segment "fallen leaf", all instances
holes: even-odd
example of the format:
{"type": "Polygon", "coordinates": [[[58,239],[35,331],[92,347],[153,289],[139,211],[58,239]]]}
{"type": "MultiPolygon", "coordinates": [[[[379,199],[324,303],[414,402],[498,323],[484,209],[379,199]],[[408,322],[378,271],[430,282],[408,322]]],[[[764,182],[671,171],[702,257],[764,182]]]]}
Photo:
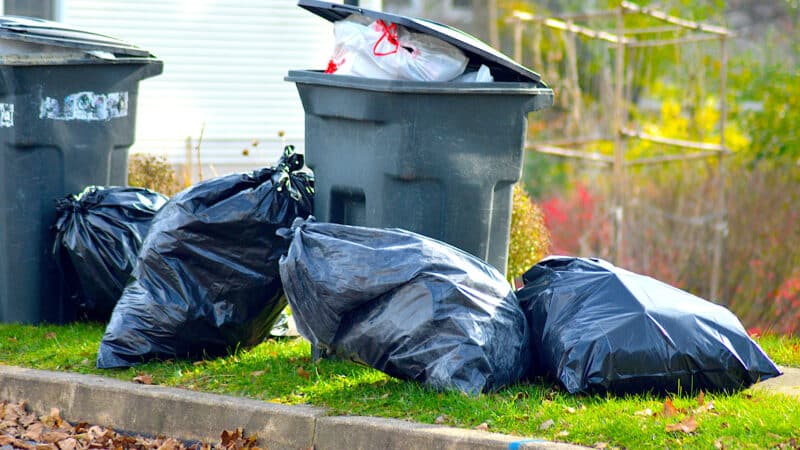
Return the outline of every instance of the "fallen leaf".
{"type": "Polygon", "coordinates": [[[449,418],[447,415],[444,414],[437,417],[434,422],[436,424],[442,424],[446,422],[449,418]]]}
{"type": "Polygon", "coordinates": [[[158,448],[158,450],[176,450],[180,448],[179,443],[179,442],[172,438],[169,438],[164,441],[158,448]]]}
{"type": "Polygon", "coordinates": [[[7,340],[13,343],[19,342],[17,341],[19,340],[15,337],[8,337],[8,339],[7,340]]]}
{"type": "Polygon", "coordinates": [[[722,429],[726,429],[729,428],[730,424],[726,422],[722,422],[720,425],[721,430],[722,429]]]}
{"type": "Polygon", "coordinates": [[[199,360],[201,361],[197,361],[193,362],[193,365],[196,366],[200,366],[206,364],[206,361],[204,360],[199,360]]]}
{"type": "Polygon", "coordinates": [[[49,332],[44,335],[44,338],[49,340],[57,338],[56,337],[56,333],[54,332],[49,332]]]}
{"type": "Polygon", "coordinates": [[[88,366],[90,365],[90,360],[88,358],[84,358],[81,362],[81,365],[88,366]]]}
{"type": "Polygon", "coordinates": [[[242,436],[242,428],[238,428],[233,431],[228,430],[224,430],[221,434],[221,445],[227,448],[231,446],[237,442],[242,436]]]}
{"type": "Polygon", "coordinates": [[[663,417],[670,417],[675,415],[679,412],[678,410],[674,405],[671,399],[667,398],[665,401],[661,415],[663,417]]]}
{"type": "Polygon", "coordinates": [[[701,413],[710,412],[715,414],[719,414],[714,411],[715,407],[713,401],[710,401],[697,408],[696,413],[701,413]]]}
{"type": "Polygon", "coordinates": [[[257,370],[259,371],[254,371],[250,373],[250,376],[253,377],[259,377],[265,374],[267,372],[264,370],[257,370]]]}
{"type": "Polygon", "coordinates": [[[647,409],[639,411],[634,412],[634,415],[637,416],[650,417],[654,415],[654,412],[649,408],[647,408],[647,409]]]}
{"type": "Polygon", "coordinates": [[[38,423],[31,424],[26,431],[23,436],[26,439],[33,441],[40,441],[42,437],[44,430],[44,424],[40,422],[36,422],[38,423]]]}
{"type": "Polygon", "coordinates": [[[60,450],[75,450],[77,446],[77,441],[73,438],[68,438],[58,442],[57,445],[58,446],[60,450]]]}
{"type": "Polygon", "coordinates": [[[473,428],[476,430],[483,431],[487,431],[489,430],[489,426],[488,423],[484,422],[473,428]]]}
{"type": "Polygon", "coordinates": [[[702,407],[704,404],[704,392],[702,391],[701,390],[697,398],[697,402],[698,406],[702,407]]]}
{"type": "Polygon", "coordinates": [[[576,413],[576,409],[572,407],[566,407],[565,406],[564,411],[569,414],[573,414],[576,413]]]}
{"type": "Polygon", "coordinates": [[[47,432],[42,435],[42,440],[47,443],[57,443],[66,439],[70,437],[67,433],[55,431],[51,432],[47,432]]]}
{"type": "Polygon", "coordinates": [[[596,442],[593,444],[593,448],[601,450],[607,449],[608,447],[608,443],[604,442],[596,442]]]}
{"type": "Polygon", "coordinates": [[[697,423],[693,415],[675,424],[666,424],[666,432],[672,432],[679,431],[685,433],[691,433],[695,431],[698,427],[697,423]]]}
{"type": "Polygon", "coordinates": [[[565,437],[569,436],[569,432],[565,430],[562,431],[558,433],[557,434],[558,437],[565,437]]]}
{"type": "Polygon", "coordinates": [[[721,440],[715,440],[714,443],[714,447],[718,450],[723,450],[725,449],[725,445],[723,444],[721,440]]]}
{"type": "Polygon", "coordinates": [[[307,371],[302,367],[298,367],[297,370],[297,374],[301,377],[307,380],[310,378],[310,373],[307,371]]]}
{"type": "Polygon", "coordinates": [[[553,419],[550,419],[540,424],[539,429],[540,430],[546,430],[554,426],[555,423],[553,419]]]}
{"type": "Polygon", "coordinates": [[[134,377],[132,381],[136,383],[148,385],[152,385],[153,383],[153,379],[151,375],[141,373],[134,377]]]}
{"type": "Polygon", "coordinates": [[[529,398],[529,394],[526,392],[524,392],[520,391],[522,392],[517,392],[514,397],[514,399],[515,401],[529,398]]]}
{"type": "Polygon", "coordinates": [[[2,446],[11,445],[15,440],[13,437],[5,435],[0,435],[0,446],[2,446]]]}

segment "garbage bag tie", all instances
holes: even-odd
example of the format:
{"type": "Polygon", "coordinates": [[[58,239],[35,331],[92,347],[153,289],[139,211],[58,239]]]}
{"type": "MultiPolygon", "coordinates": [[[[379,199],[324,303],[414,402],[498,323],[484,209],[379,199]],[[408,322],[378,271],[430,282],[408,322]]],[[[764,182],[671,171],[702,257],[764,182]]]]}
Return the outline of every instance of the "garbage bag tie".
{"type": "Polygon", "coordinates": [[[397,53],[399,49],[399,41],[397,31],[397,25],[393,23],[387,25],[383,20],[379,20],[375,22],[379,30],[377,31],[382,31],[382,35],[380,37],[375,43],[373,47],[373,54],[376,56],[386,56],[397,53]],[[378,47],[385,38],[390,44],[394,46],[394,49],[387,52],[379,52],[378,47]]]}

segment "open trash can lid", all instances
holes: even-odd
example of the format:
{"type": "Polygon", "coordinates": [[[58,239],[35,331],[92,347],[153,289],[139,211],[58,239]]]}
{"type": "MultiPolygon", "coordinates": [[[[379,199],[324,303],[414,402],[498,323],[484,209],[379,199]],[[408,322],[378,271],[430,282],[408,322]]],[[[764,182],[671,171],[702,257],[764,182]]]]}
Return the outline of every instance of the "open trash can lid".
{"type": "Polygon", "coordinates": [[[0,16],[0,39],[20,41],[38,44],[76,49],[86,52],[99,51],[110,53],[116,56],[153,58],[154,56],[147,51],[131,44],[109,36],[68,26],[57,22],[34,18],[17,16],[0,16]]]}
{"type": "Polygon", "coordinates": [[[356,6],[332,3],[318,0],[299,0],[298,5],[332,22],[343,20],[353,14],[359,14],[376,20],[380,19],[386,22],[391,22],[405,27],[412,31],[433,36],[454,45],[463,51],[469,60],[469,65],[476,68],[483,64],[490,68],[495,79],[504,81],[531,82],[543,85],[539,74],[519,64],[480,40],[462,31],[449,26],[432,21],[366,9],[356,6]]]}

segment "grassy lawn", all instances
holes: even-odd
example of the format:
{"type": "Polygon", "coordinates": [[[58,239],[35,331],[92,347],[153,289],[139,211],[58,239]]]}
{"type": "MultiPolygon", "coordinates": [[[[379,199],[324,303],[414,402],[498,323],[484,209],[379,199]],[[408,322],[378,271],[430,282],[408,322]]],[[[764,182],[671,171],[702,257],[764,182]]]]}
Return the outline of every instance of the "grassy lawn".
{"type": "MultiPolygon", "coordinates": [[[[102,325],[77,324],[64,326],[36,326],[0,325],[0,364],[95,374],[126,380],[145,373],[157,384],[253,398],[288,404],[309,404],[328,407],[336,414],[375,415],[469,428],[487,424],[490,431],[537,437],[588,445],[640,448],[761,448],[778,447],[800,437],[800,401],[786,396],[751,390],[733,395],[705,395],[704,399],[681,397],[671,399],[677,411],[665,415],[665,398],[650,396],[610,397],[602,396],[572,396],[547,384],[517,385],[493,394],[470,397],[457,393],[432,392],[415,383],[398,381],[374,370],[346,362],[325,360],[315,363],[310,360],[309,344],[301,339],[271,340],[251,349],[230,356],[199,361],[165,361],[122,370],[97,370],[94,366],[97,348],[103,332],[102,325]]],[[[777,364],[800,367],[800,340],[767,336],[758,340],[777,364]]]]}

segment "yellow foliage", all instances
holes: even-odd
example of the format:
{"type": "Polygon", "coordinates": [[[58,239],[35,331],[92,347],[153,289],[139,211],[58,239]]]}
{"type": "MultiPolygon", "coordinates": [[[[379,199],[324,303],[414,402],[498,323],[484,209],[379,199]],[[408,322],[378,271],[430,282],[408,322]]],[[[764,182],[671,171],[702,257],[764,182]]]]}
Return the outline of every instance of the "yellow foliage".
{"type": "Polygon", "coordinates": [[[544,216],[540,207],[534,203],[521,186],[517,183],[513,190],[512,215],[508,261],[507,277],[513,284],[513,279],[521,275],[549,253],[550,247],[550,235],[545,225],[544,216]]]}
{"type": "Polygon", "coordinates": [[[174,170],[164,157],[145,154],[134,154],[129,157],[128,164],[128,185],[134,187],[140,187],[149,189],[167,196],[171,196],[183,189],[178,179],[174,170]]]}

